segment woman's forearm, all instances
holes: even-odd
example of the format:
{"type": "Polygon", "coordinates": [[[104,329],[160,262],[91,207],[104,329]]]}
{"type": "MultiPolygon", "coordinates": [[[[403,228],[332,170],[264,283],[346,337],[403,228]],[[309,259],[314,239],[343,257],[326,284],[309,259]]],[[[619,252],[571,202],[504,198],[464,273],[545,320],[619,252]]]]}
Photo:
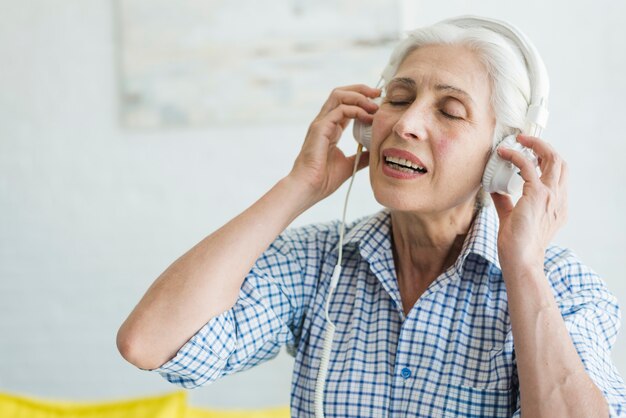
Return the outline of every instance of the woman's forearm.
{"type": "Polygon", "coordinates": [[[256,260],[277,236],[300,214],[313,204],[304,188],[293,179],[286,177],[249,208],[215,232],[205,238],[178,259],[158,277],[123,324],[118,333],[117,343],[121,353],[128,361],[143,369],[154,369],[171,359],[185,342],[212,318],[234,306],[244,279],[256,260]]]}
{"type": "Polygon", "coordinates": [[[503,270],[507,291],[519,378],[522,416],[533,417],[609,417],[608,406],[603,395],[588,375],[570,337],[545,274],[541,266],[536,269],[518,269],[514,271],[503,270]]]}

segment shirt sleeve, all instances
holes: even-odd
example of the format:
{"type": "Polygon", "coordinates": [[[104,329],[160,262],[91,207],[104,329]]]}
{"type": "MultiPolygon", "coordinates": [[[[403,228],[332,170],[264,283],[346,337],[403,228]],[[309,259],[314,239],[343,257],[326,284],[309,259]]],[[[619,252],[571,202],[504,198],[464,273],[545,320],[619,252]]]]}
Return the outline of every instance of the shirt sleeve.
{"type": "MultiPolygon", "coordinates": [[[[623,380],[611,359],[611,349],[616,339],[621,323],[621,313],[617,300],[597,274],[578,260],[569,250],[552,247],[547,252],[546,272],[554,292],[568,332],[589,376],[604,395],[608,403],[611,417],[626,417],[626,387],[623,380]]],[[[519,409],[513,416],[520,417],[519,409]]]]}
{"type": "Polygon", "coordinates": [[[336,229],[334,223],[304,227],[286,231],[277,238],[256,262],[244,281],[237,301],[231,309],[212,319],[195,334],[178,352],[174,358],[155,370],[170,382],[186,388],[193,388],[210,383],[226,375],[245,370],[275,357],[282,346],[287,345],[288,352],[293,352],[299,341],[304,311],[316,288],[323,252],[329,238],[336,229]]]}

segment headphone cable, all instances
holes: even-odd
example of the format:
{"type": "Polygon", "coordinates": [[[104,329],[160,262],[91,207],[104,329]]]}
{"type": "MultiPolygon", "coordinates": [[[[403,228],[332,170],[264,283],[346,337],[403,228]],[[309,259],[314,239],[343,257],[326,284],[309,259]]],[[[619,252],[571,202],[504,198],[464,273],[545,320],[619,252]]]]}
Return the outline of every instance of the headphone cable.
{"type": "Polygon", "coordinates": [[[332,295],[337,285],[341,272],[341,266],[343,254],[343,242],[345,230],[345,221],[349,197],[353,184],[362,152],[363,145],[359,144],[358,146],[351,178],[346,195],[344,203],[341,225],[340,226],[338,259],[331,278],[329,289],[325,305],[325,312],[326,324],[322,355],[316,383],[314,405],[316,418],[324,418],[324,394],[325,386],[335,329],[335,326],[330,319],[329,312],[329,308],[332,295]]]}

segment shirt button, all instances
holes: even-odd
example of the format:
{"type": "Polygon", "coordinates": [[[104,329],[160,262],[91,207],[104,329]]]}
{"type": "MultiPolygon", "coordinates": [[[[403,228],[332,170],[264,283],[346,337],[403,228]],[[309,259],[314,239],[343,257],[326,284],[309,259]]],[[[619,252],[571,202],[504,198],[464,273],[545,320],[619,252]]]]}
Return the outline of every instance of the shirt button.
{"type": "Polygon", "coordinates": [[[403,378],[408,379],[411,375],[411,371],[410,369],[405,367],[401,370],[401,374],[403,378]]]}

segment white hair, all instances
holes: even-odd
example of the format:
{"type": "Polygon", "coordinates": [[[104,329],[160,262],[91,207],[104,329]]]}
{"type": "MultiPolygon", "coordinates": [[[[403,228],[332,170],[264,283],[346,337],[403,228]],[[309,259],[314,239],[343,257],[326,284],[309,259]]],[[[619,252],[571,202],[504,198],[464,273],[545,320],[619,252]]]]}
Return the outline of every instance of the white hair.
{"type": "MultiPolygon", "coordinates": [[[[396,46],[391,55],[388,66],[383,73],[383,80],[385,85],[391,80],[396,73],[400,65],[409,53],[421,47],[429,45],[458,45],[465,46],[476,53],[486,69],[491,85],[491,102],[495,115],[495,125],[492,143],[492,151],[502,138],[508,135],[519,133],[523,129],[527,111],[531,98],[531,91],[528,71],[522,54],[517,46],[509,39],[491,30],[481,27],[464,28],[448,23],[438,23],[433,25],[417,29],[408,33],[407,37],[396,46]]],[[[482,206],[492,201],[482,187],[478,197],[478,205],[482,206]]]]}

